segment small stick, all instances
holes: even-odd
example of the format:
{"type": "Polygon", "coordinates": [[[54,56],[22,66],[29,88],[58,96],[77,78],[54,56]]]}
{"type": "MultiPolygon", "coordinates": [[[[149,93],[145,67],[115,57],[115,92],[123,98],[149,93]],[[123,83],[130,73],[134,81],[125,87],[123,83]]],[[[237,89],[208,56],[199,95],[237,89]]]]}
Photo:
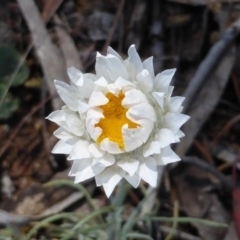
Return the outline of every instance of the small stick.
{"type": "Polygon", "coordinates": [[[231,183],[226,179],[225,175],[218,171],[217,170],[217,169],[206,162],[196,157],[183,157],[182,160],[183,162],[193,166],[199,167],[201,169],[210,173],[216,177],[221,183],[223,188],[224,188],[226,192],[230,192],[232,188],[231,183]]]}
{"type": "Polygon", "coordinates": [[[185,99],[183,113],[187,113],[189,109],[197,95],[197,94],[206,81],[215,71],[217,67],[222,60],[225,55],[226,52],[232,45],[237,36],[239,36],[240,32],[240,19],[238,19],[232,26],[231,28],[226,31],[224,35],[212,48],[205,59],[204,60],[200,65],[191,81],[190,82],[188,87],[184,94],[185,99]]]}
{"type": "Polygon", "coordinates": [[[198,150],[211,165],[214,165],[214,161],[210,153],[206,147],[197,140],[196,139],[193,143],[198,150]]]}
{"type": "Polygon", "coordinates": [[[125,1],[126,0],[121,0],[120,4],[119,5],[118,10],[116,14],[115,18],[110,30],[104,46],[102,50],[102,53],[105,54],[107,50],[107,48],[109,45],[111,41],[115,30],[117,25],[118,20],[121,14],[125,1]]]}

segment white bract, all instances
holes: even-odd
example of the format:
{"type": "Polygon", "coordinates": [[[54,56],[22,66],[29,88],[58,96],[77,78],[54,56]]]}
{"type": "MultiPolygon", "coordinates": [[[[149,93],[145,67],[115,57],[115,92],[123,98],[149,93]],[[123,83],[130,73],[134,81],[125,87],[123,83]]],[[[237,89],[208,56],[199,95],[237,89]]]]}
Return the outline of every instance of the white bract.
{"type": "Polygon", "coordinates": [[[60,139],[53,149],[52,153],[69,154],[68,160],[74,160],[69,176],[75,176],[75,184],[95,176],[97,186],[103,186],[108,198],[115,187],[123,177],[134,187],[138,187],[141,178],[155,188],[157,181],[157,166],[181,160],[170,148],[170,144],[178,142],[184,135],[180,128],[189,118],[189,116],[181,114],[183,97],[171,97],[173,89],[170,83],[176,69],[166,70],[155,76],[153,68],[153,58],[151,57],[142,62],[133,44],[128,51],[129,57],[124,60],[109,46],[106,57],[98,53],[96,59],[96,74],[85,74],[73,67],[68,69],[68,74],[72,85],[56,80],[55,83],[57,91],[66,105],[62,109],[53,112],[47,118],[60,126],[53,134],[60,139]]]}

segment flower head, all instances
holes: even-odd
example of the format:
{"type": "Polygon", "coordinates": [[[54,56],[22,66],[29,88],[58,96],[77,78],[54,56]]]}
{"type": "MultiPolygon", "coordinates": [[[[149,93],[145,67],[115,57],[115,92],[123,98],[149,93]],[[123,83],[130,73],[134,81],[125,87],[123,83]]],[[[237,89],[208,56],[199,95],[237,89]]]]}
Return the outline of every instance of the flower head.
{"type": "Polygon", "coordinates": [[[47,118],[60,126],[53,134],[60,139],[51,152],[69,154],[68,160],[74,160],[69,176],[75,176],[75,184],[95,176],[97,186],[103,186],[108,198],[115,187],[123,177],[134,187],[138,187],[141,178],[155,188],[157,181],[157,166],[181,160],[170,148],[170,144],[178,142],[184,135],[180,128],[190,117],[181,113],[184,97],[171,97],[173,89],[170,83],[176,69],[166,70],[155,76],[151,57],[142,62],[133,44],[128,51],[128,58],[124,60],[109,46],[106,57],[98,53],[96,59],[96,74],[85,74],[73,67],[68,69],[68,74],[71,81],[71,85],[55,80],[56,89],[66,105],[60,110],[54,111],[47,118]]]}

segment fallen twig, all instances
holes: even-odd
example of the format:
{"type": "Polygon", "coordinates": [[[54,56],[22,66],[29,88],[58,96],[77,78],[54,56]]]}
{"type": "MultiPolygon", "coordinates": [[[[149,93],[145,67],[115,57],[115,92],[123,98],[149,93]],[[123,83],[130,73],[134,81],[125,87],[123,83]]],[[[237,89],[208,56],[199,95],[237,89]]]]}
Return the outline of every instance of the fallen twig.
{"type": "Polygon", "coordinates": [[[192,102],[194,101],[199,90],[215,71],[216,71],[217,67],[223,59],[225,57],[226,51],[228,51],[232,45],[234,41],[240,33],[240,19],[237,20],[232,26],[232,27],[227,30],[224,35],[212,48],[205,59],[204,60],[200,65],[194,76],[190,82],[188,87],[184,94],[186,98],[185,102],[184,103],[184,108],[183,112],[188,113],[192,102]]]}
{"type": "MultiPolygon", "coordinates": [[[[62,57],[60,57],[59,53],[54,45],[51,40],[45,27],[39,11],[36,6],[34,1],[30,0],[17,0],[27,24],[32,34],[35,49],[41,65],[44,73],[48,89],[53,96],[56,92],[53,79],[59,79],[64,80],[68,79],[65,72],[65,64],[62,57]]],[[[56,110],[61,107],[62,103],[60,98],[53,98],[53,105],[56,110]]]]}
{"type": "MultiPolygon", "coordinates": [[[[193,103],[187,113],[191,116],[191,120],[187,122],[183,128],[183,130],[186,135],[177,146],[176,149],[177,154],[181,157],[184,156],[192,144],[197,134],[207,119],[213,111],[219,100],[226,85],[227,84],[232,67],[233,67],[236,56],[235,52],[237,51],[232,47],[231,49],[218,66],[214,74],[204,85],[200,93],[191,100],[193,103]]],[[[188,99],[187,107],[190,107],[190,103],[188,99]]]]}
{"type": "MultiPolygon", "coordinates": [[[[134,44],[137,50],[138,50],[141,44],[143,38],[144,30],[144,26],[146,22],[146,17],[147,1],[145,0],[138,0],[140,1],[136,1],[134,6],[133,10],[129,24],[129,31],[127,36],[125,45],[128,47],[129,45],[134,44]]],[[[154,1],[153,5],[154,5],[156,10],[160,9],[159,8],[154,1]]]]}
{"type": "MultiPolygon", "coordinates": [[[[84,197],[84,193],[82,192],[73,192],[68,196],[45,210],[40,214],[32,217],[32,220],[39,220],[49,216],[55,214],[62,212],[65,209],[70,206],[74,203],[78,201],[84,197]]],[[[88,188],[88,192],[92,193],[95,188],[94,184],[91,184],[88,188]]]]}
{"type": "Polygon", "coordinates": [[[194,141],[194,145],[200,152],[208,162],[212,165],[214,165],[214,161],[209,151],[205,146],[200,143],[200,141],[196,140],[194,141]]]}
{"type": "Polygon", "coordinates": [[[57,23],[57,26],[55,27],[57,35],[58,35],[59,43],[62,53],[63,53],[66,64],[66,67],[71,67],[73,66],[79,69],[83,72],[84,72],[83,64],[82,63],[80,59],[80,55],[74,44],[73,40],[72,39],[67,33],[63,27],[64,27],[63,23],[60,18],[56,15],[54,18],[55,23],[57,23]]]}
{"type": "MultiPolygon", "coordinates": [[[[219,145],[214,145],[211,152],[212,152],[213,156],[229,164],[229,165],[233,165],[235,163],[235,159],[239,156],[239,152],[234,149],[229,147],[230,146],[225,146],[222,144],[217,144],[219,145]]],[[[240,162],[236,164],[237,168],[240,169],[240,162]]]]}
{"type": "Polygon", "coordinates": [[[217,143],[218,145],[218,143],[223,135],[229,131],[233,125],[240,121],[240,114],[237,115],[228,121],[221,130],[222,131],[219,131],[213,142],[213,146],[211,147],[214,147],[217,143]]]}
{"type": "Polygon", "coordinates": [[[18,226],[22,226],[30,222],[31,221],[31,217],[27,216],[22,216],[9,213],[3,210],[0,210],[0,225],[4,226],[9,225],[18,226]]]}
{"type": "Polygon", "coordinates": [[[201,168],[201,169],[210,173],[216,177],[221,183],[226,192],[230,192],[232,188],[231,182],[226,179],[225,175],[224,175],[212,166],[211,165],[196,157],[183,157],[182,160],[184,162],[190,165],[192,165],[201,168]]]}
{"type": "Polygon", "coordinates": [[[102,48],[102,53],[105,54],[107,50],[107,48],[110,44],[115,30],[120,16],[122,12],[123,7],[125,2],[125,0],[121,0],[116,14],[115,18],[110,30],[109,29],[109,33],[104,45],[103,50],[102,48]]]}
{"type": "Polygon", "coordinates": [[[54,14],[62,3],[64,1],[62,0],[45,0],[44,3],[45,3],[44,8],[42,14],[43,21],[45,22],[45,23],[49,21],[49,20],[54,14]]]}

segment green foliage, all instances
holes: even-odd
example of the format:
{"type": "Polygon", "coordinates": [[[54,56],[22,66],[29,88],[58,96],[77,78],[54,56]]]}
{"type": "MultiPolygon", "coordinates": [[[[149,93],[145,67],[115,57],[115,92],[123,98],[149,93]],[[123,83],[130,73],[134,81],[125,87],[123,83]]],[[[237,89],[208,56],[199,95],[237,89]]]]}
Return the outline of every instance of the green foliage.
{"type": "MultiPolygon", "coordinates": [[[[12,113],[18,109],[20,102],[20,100],[16,98],[15,98],[9,93],[8,93],[5,98],[1,106],[0,115],[0,119],[5,119],[9,118],[12,114],[12,113]]],[[[1,84],[0,86],[0,95],[2,91],[1,88],[1,84]]]]}
{"type": "Polygon", "coordinates": [[[127,219],[123,217],[124,203],[131,185],[121,183],[118,190],[117,194],[110,199],[112,205],[98,209],[93,203],[93,199],[84,186],[80,184],[75,184],[70,180],[55,180],[43,185],[46,187],[50,187],[58,185],[71,187],[77,189],[82,192],[89,205],[93,210],[87,215],[81,215],[69,212],[61,213],[48,217],[37,223],[30,230],[26,236],[25,240],[30,240],[42,229],[47,227],[48,237],[47,239],[54,238],[61,240],[81,239],[82,240],[99,240],[97,239],[106,240],[141,240],[139,239],[154,240],[151,236],[151,231],[143,233],[137,231],[137,227],[139,223],[146,223],[146,226],[151,226],[153,222],[172,222],[187,223],[194,222],[204,224],[215,227],[227,227],[227,225],[223,223],[219,223],[203,219],[184,217],[156,217],[148,215],[142,216],[140,214],[142,206],[148,199],[151,193],[146,194],[142,201],[138,204],[130,214],[127,219]],[[55,224],[53,222],[61,220],[63,224],[55,224]]]}
{"type": "MultiPolygon", "coordinates": [[[[75,184],[70,180],[55,180],[43,185],[46,187],[51,187],[59,185],[72,187],[82,192],[89,205],[93,209],[89,214],[85,215],[69,212],[64,212],[47,217],[44,219],[35,223],[25,236],[25,240],[36,239],[33,237],[40,233],[43,238],[44,233],[43,229],[47,229],[47,234],[44,239],[49,239],[70,240],[74,239],[89,240],[137,240],[143,239],[144,240],[154,240],[151,236],[151,231],[143,233],[137,231],[139,222],[140,224],[146,223],[145,226],[152,225],[152,222],[168,222],[189,223],[194,222],[214,227],[227,227],[225,223],[220,223],[207,220],[189,217],[156,217],[148,215],[141,216],[140,212],[143,205],[148,199],[151,193],[147,194],[139,204],[134,209],[127,218],[123,216],[124,205],[123,204],[127,196],[127,194],[130,188],[128,184],[120,184],[117,194],[111,198],[111,205],[99,209],[93,204],[93,200],[90,194],[88,193],[86,188],[80,184],[75,184]]],[[[4,236],[12,235],[12,232],[4,232],[4,236]]],[[[0,233],[0,240],[1,240],[1,231],[0,233]]]]}
{"type": "Polygon", "coordinates": [[[0,119],[6,119],[10,117],[14,111],[18,109],[20,102],[20,100],[14,97],[9,93],[8,92],[4,98],[4,96],[9,87],[13,86],[18,86],[22,84],[28,78],[29,74],[29,70],[26,64],[21,65],[18,72],[16,74],[15,72],[20,62],[21,57],[20,55],[12,46],[8,45],[3,45],[5,46],[0,47],[0,119]]]}
{"type": "MultiPolygon", "coordinates": [[[[8,84],[8,83],[11,78],[13,73],[17,67],[20,61],[21,57],[20,55],[12,46],[8,45],[3,45],[5,46],[0,47],[0,83],[3,84],[8,84]]],[[[25,82],[26,81],[29,75],[29,70],[25,63],[20,68],[18,72],[12,81],[11,87],[12,86],[18,86],[25,82]]]]}
{"type": "Polygon", "coordinates": [[[22,233],[20,231],[17,227],[11,226],[7,226],[6,228],[0,229],[0,240],[16,240],[23,239],[22,233]]]}

